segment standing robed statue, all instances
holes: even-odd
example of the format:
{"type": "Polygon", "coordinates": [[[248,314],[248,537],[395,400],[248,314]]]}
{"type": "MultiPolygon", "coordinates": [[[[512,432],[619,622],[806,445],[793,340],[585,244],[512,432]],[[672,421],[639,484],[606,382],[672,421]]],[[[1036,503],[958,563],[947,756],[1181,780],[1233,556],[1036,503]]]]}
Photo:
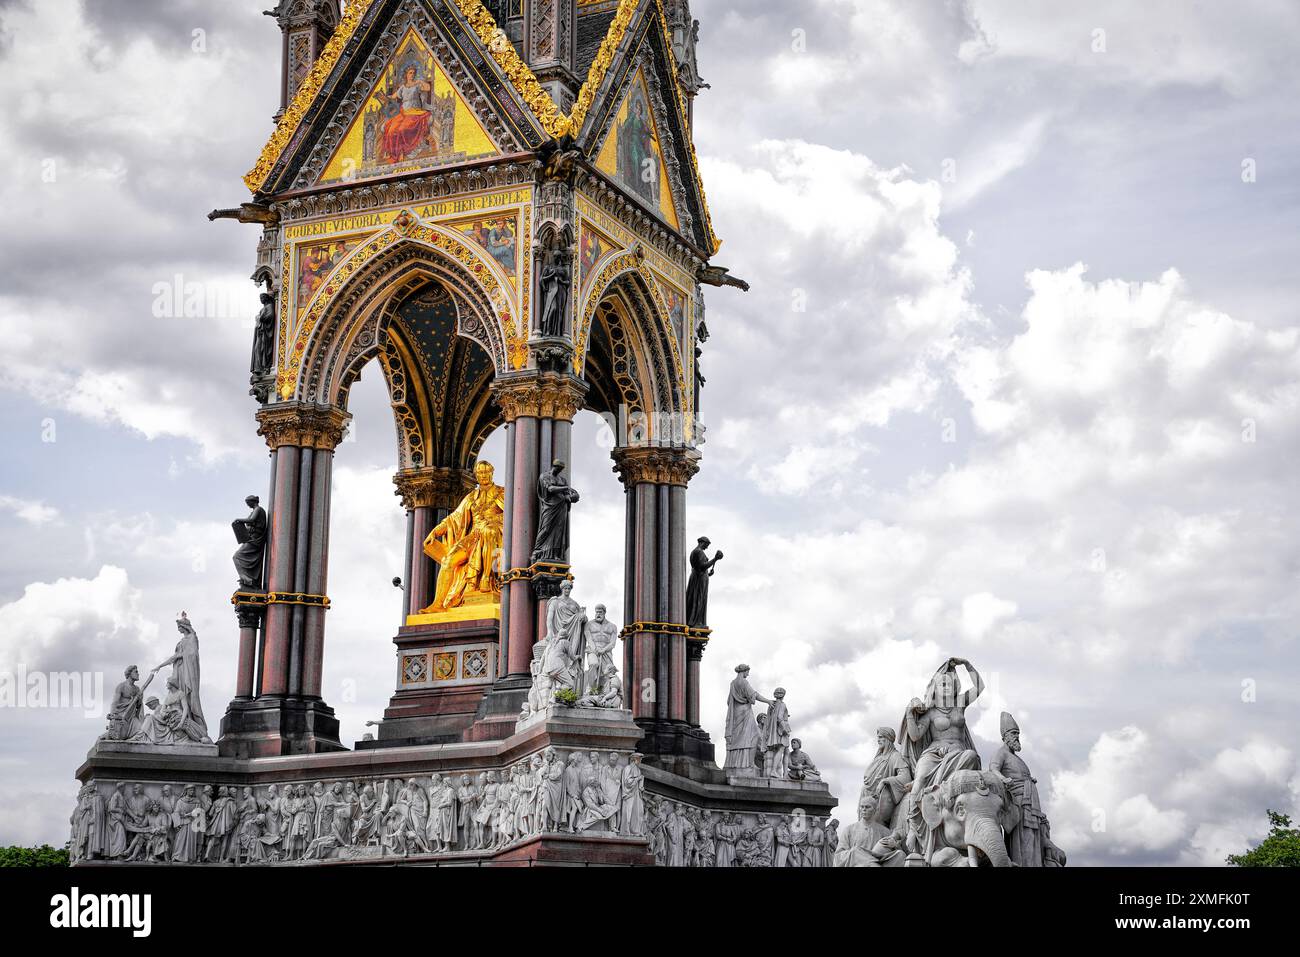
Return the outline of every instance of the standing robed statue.
{"type": "Polygon", "coordinates": [[[579,501],[579,493],[569,485],[564,475],[565,464],[556,458],[550,472],[539,477],[537,487],[540,511],[534,550],[531,557],[531,562],[567,563],[569,548],[569,518],[571,506],[579,501]]]}
{"type": "Polygon", "coordinates": [[[691,570],[688,585],[686,599],[686,622],[689,627],[700,629],[707,628],[707,612],[709,580],[714,573],[716,564],[725,556],[719,550],[711,560],[706,552],[711,543],[709,537],[701,536],[695,549],[691,552],[689,560],[691,570]]]}
{"type": "Polygon", "coordinates": [[[266,512],[260,505],[259,496],[250,495],[244,500],[251,511],[247,518],[232,521],[232,528],[239,546],[233,556],[233,562],[237,570],[240,588],[261,588],[268,523],[266,512]]]}

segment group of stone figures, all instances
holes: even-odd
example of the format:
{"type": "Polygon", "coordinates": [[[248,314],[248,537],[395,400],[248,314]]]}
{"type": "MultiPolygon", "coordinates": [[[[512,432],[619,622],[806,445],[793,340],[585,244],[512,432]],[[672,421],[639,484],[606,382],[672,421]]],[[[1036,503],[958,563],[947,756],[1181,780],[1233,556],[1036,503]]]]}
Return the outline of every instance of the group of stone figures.
{"type": "Polygon", "coordinates": [[[114,784],[106,796],[95,782],[82,787],[72,818],[71,856],[74,863],[91,860],[161,863],[294,864],[321,860],[424,856],[457,853],[494,853],[541,834],[597,833],[646,838],[646,795],[640,755],[574,751],[566,755],[551,747],[500,771],[433,774],[427,778],[271,784],[263,788],[226,786],[114,784]]]}
{"type": "Polygon", "coordinates": [[[181,612],[176,624],[181,636],[173,654],[151,670],[143,686],[137,685],[140,675],[136,665],[125,668],[124,679],[116,688],[109,708],[107,729],[100,739],[107,741],[126,741],[149,745],[210,744],[199,692],[200,674],[198,637],[185,612],[181,612]],[[169,666],[172,670],[166,682],[166,693],[161,701],[155,696],[143,697],[159,670],[169,666]]]}
{"type": "Polygon", "coordinates": [[[550,711],[556,704],[588,708],[621,709],[624,705],[622,680],[613,659],[618,644],[619,628],[606,617],[607,608],[602,604],[595,605],[593,618],[571,597],[573,582],[567,579],[560,586],[561,594],[548,600],[546,615],[546,637],[534,645],[530,669],[532,684],[519,716],[521,721],[550,711]]]}
{"type": "Polygon", "coordinates": [[[877,754],[865,772],[856,822],[845,829],[835,860],[835,866],[1004,866],[1048,867],[1065,866],[1067,856],[1051,842],[1049,824],[1040,804],[1036,781],[1020,754],[1019,728],[1011,714],[1001,714],[1000,725],[1003,743],[985,770],[966,722],[966,709],[985,689],[978,672],[963,658],[949,658],[931,679],[924,698],[911,699],[896,735],[890,726],[877,729],[877,754]],[[964,692],[956,669],[966,669],[973,686],[964,692]]]}
{"type": "Polygon", "coordinates": [[[727,754],[724,769],[732,776],[757,776],[794,781],[820,781],[820,772],[802,748],[800,739],[791,737],[790,712],[785,702],[786,690],[779,687],[774,690],[772,698],[767,698],[753,689],[749,682],[750,667],[744,663],[735,667],[736,676],[729,688],[725,735],[727,754]],[[766,714],[755,715],[753,708],[756,701],[769,705],[766,714]]]}
{"type": "Polygon", "coordinates": [[[647,798],[648,838],[657,863],[662,866],[693,867],[823,867],[831,865],[839,847],[838,820],[804,815],[801,811],[786,815],[744,813],[696,808],[652,795],[647,798]]]}

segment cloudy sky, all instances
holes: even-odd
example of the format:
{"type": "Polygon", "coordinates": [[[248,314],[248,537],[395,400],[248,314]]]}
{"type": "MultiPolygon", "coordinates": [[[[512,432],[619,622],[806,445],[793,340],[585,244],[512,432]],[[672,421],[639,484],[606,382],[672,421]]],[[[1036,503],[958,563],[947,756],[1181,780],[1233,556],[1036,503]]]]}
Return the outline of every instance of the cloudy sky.
{"type": "MultiPolygon", "coordinates": [[[[706,90],[696,103],[697,142],[725,265],[754,284],[751,293],[709,289],[705,468],[692,485],[690,526],[727,552],[713,585],[713,640],[704,660],[703,714],[720,747],[725,687],[736,661],[746,660],[761,691],[785,685],[796,731],[850,810],[877,725],[892,724],[947,655],[969,657],[991,683],[973,726],[987,760],[1003,708],[1015,712],[1059,844],[1076,864],[1216,864],[1264,833],[1266,807],[1300,814],[1298,621],[1300,421],[1300,230],[1300,73],[1293,50],[1300,12],[1286,1],[1017,4],[1006,0],[696,0],[706,90]]],[[[203,219],[212,207],[237,205],[277,104],[279,34],[258,0],[0,0],[0,139],[6,147],[0,373],[0,673],[86,671],[114,677],[130,661],[152,668],[174,645],[174,614],[185,608],[201,634],[208,720],[215,725],[234,686],[229,522],[269,475],[246,386],[256,228],[203,219]],[[204,316],[181,318],[156,307],[159,287],[198,282],[212,295],[204,316]]],[[[337,456],[325,689],[350,742],[380,713],[392,689],[403,515],[391,487],[395,440],[380,377],[374,369],[354,390],[355,433],[337,456]]],[[[0,710],[0,842],[64,842],[77,768],[103,717],[22,699],[0,710]]],[[[582,416],[576,436],[574,554],[580,598],[621,608],[621,498],[594,417],[582,416]]]]}

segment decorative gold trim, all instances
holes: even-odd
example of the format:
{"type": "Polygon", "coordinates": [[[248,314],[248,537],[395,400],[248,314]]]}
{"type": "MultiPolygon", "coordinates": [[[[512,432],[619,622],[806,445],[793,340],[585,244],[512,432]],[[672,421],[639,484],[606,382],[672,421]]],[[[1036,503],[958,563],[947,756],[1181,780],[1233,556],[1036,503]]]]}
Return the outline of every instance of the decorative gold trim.
{"type": "Polygon", "coordinates": [[[503,586],[513,581],[528,581],[538,576],[545,576],[573,581],[574,577],[570,571],[571,564],[538,561],[525,568],[514,568],[508,571],[502,578],[503,586]]]}
{"type": "MultiPolygon", "coordinates": [[[[721,247],[722,243],[715,233],[699,167],[698,158],[693,140],[693,131],[688,126],[685,131],[688,150],[691,161],[696,187],[699,193],[706,231],[711,246],[710,253],[715,255],[721,247]]],[[[671,31],[662,0],[655,0],[661,26],[663,31],[666,49],[671,57],[673,48],[671,31]]],[[[673,87],[676,94],[680,116],[685,123],[690,114],[679,83],[674,83],[673,87]]]]}
{"type": "Polygon", "coordinates": [[[329,75],[337,64],[346,46],[361,20],[375,0],[350,0],[341,20],[321,54],[313,64],[307,76],[302,82],[253,168],[243,179],[251,192],[256,193],[263,187],[273,168],[296,134],[301,122],[329,75]]]}
{"type": "MultiPolygon", "coordinates": [[[[571,134],[575,137],[579,134],[599,90],[640,4],[638,0],[620,0],[618,9],[591,65],[586,80],[579,91],[569,118],[571,134]]],[[[671,51],[671,41],[667,49],[671,51]]],[[[664,12],[660,6],[661,17],[664,12]]]]}
{"type": "Polygon", "coordinates": [[[327,596],[304,593],[282,592],[269,592],[266,596],[267,605],[280,604],[299,605],[317,607],[322,607],[328,610],[331,606],[330,600],[327,596]]]}
{"type": "Polygon", "coordinates": [[[501,609],[500,602],[469,604],[436,613],[409,614],[406,619],[406,626],[428,625],[442,623],[476,621],[500,621],[501,609]]]}
{"type": "Polygon", "coordinates": [[[409,210],[402,210],[389,228],[383,229],[361,244],[337,266],[298,323],[292,352],[283,360],[277,378],[277,391],[283,401],[290,399],[297,390],[300,372],[312,334],[320,319],[335,300],[335,295],[366,264],[401,240],[414,241],[448,254],[472,275],[497,313],[507,356],[519,348],[517,341],[526,337],[526,331],[516,328],[511,299],[498,279],[500,267],[489,263],[491,257],[441,224],[425,224],[409,210]]]}
{"type": "Polygon", "coordinates": [[[514,46],[501,30],[480,0],[453,0],[480,40],[524,101],[534,113],[543,129],[555,139],[560,139],[571,132],[571,122],[561,111],[547,91],[543,88],[530,68],[519,56],[514,46]]]}
{"type": "Polygon", "coordinates": [[[690,636],[692,630],[683,624],[675,623],[649,622],[634,622],[625,626],[620,632],[620,637],[625,638],[635,634],[658,634],[690,636]]]}
{"type": "MultiPolygon", "coordinates": [[[[533,112],[543,130],[555,140],[578,135],[640,5],[640,0],[621,0],[569,116],[564,115],[480,0],[454,0],[456,6],[516,91],[533,112]]],[[[254,166],[243,180],[254,195],[265,186],[273,169],[295,137],[305,117],[358,26],[376,0],[351,0],[337,28],[293,97],[254,166]]],[[[716,253],[722,246],[713,229],[691,131],[686,129],[686,139],[696,186],[699,192],[711,253],[716,253]]],[[[655,0],[655,8],[670,57],[672,49],[671,31],[662,0],[655,0]]],[[[679,112],[683,120],[689,115],[680,85],[674,83],[679,112]]]]}

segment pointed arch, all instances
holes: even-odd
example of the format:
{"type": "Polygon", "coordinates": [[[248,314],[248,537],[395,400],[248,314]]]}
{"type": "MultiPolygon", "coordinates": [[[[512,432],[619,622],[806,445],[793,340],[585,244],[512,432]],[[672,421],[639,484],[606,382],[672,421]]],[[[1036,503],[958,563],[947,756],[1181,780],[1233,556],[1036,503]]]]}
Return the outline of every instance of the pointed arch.
{"type": "Polygon", "coordinates": [[[611,306],[624,318],[628,339],[641,371],[640,398],[646,413],[665,412],[679,414],[689,419],[693,412],[693,403],[679,346],[658,280],[636,248],[607,258],[588,288],[579,314],[575,339],[574,371],[585,378],[592,341],[593,325],[599,312],[608,320],[611,306]]]}
{"type": "Polygon", "coordinates": [[[401,214],[393,225],[357,247],[336,269],[299,324],[288,355],[282,361],[277,386],[281,398],[338,404],[363,365],[379,353],[379,330],[392,320],[395,310],[413,291],[433,280],[447,288],[456,307],[456,333],[476,342],[486,351],[496,372],[502,372],[525,351],[524,331],[514,315],[508,278],[490,258],[446,228],[421,223],[409,212],[401,214]]]}

